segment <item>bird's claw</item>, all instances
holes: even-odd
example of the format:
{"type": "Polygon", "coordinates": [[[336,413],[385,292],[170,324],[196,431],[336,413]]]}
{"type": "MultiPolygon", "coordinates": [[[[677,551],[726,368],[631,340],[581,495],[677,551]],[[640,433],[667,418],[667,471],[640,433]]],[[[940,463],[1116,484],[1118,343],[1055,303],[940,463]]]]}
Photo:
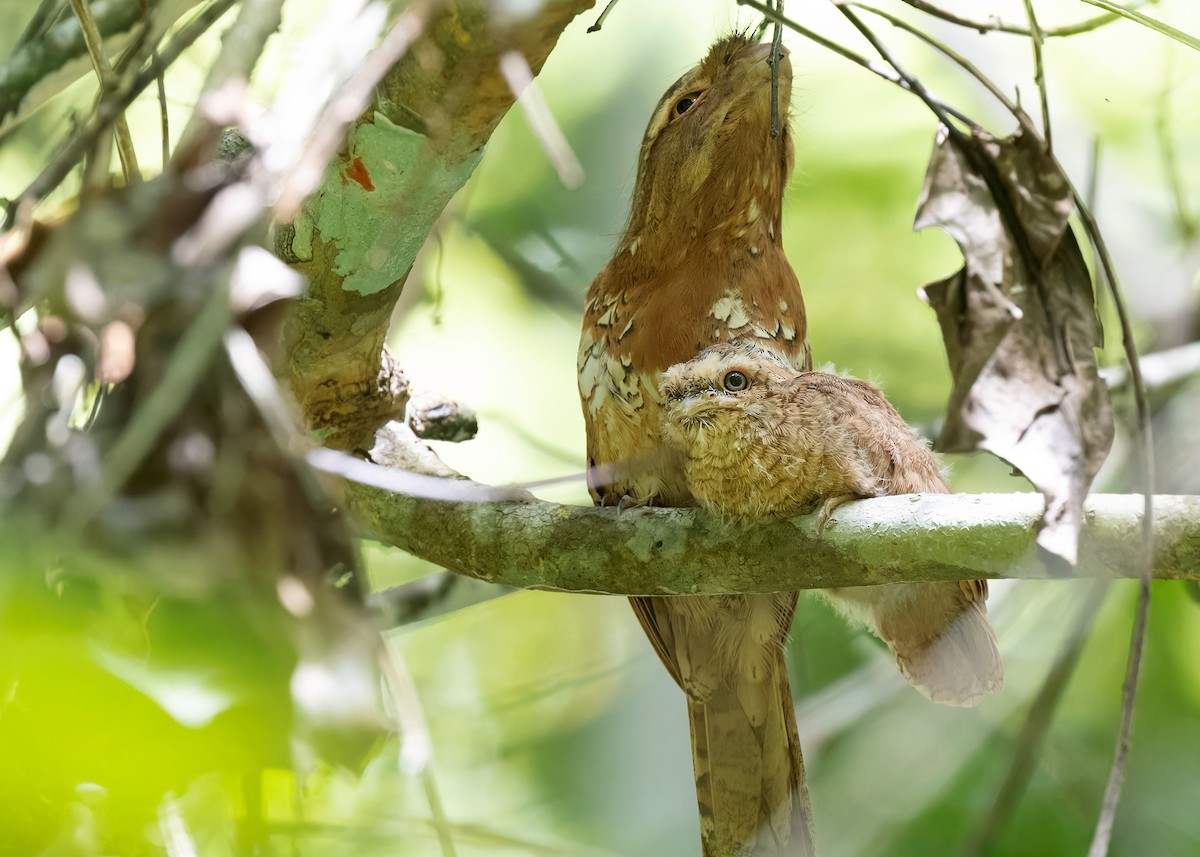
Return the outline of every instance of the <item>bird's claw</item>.
{"type": "Polygon", "coordinates": [[[822,505],[816,517],[816,530],[818,534],[823,534],[830,521],[833,512],[844,503],[857,499],[854,495],[843,495],[841,496],[827,498],[822,505]]]}
{"type": "Polygon", "coordinates": [[[630,494],[626,493],[618,495],[614,492],[609,492],[602,496],[600,505],[603,507],[615,507],[619,513],[630,509],[654,506],[653,498],[646,500],[637,498],[630,494]]]}

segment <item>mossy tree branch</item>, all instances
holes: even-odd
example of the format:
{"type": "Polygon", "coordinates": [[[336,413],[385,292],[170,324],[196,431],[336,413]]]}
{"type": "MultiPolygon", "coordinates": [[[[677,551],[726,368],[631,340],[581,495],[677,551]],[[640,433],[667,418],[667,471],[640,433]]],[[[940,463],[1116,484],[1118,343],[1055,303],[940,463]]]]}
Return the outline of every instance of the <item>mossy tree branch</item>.
{"type": "MultiPolygon", "coordinates": [[[[741,529],[690,509],[608,509],[523,501],[441,501],[400,495],[353,483],[346,489],[353,508],[379,537],[412,554],[473,577],[514,587],[629,595],[753,593],[927,580],[958,580],[980,578],[1052,578],[1062,570],[1042,563],[1036,548],[1037,525],[1043,510],[1042,496],[1031,493],[983,495],[909,495],[860,501],[838,509],[824,534],[816,533],[814,515],[741,529]]],[[[1078,568],[1072,574],[1082,577],[1137,577],[1139,568],[1142,498],[1138,495],[1094,495],[1087,501],[1078,568]]],[[[1153,574],[1160,579],[1200,579],[1200,496],[1156,496],[1155,528],[1159,545],[1153,574]]]]}
{"type": "Polygon", "coordinates": [[[416,256],[445,206],[471,175],[494,128],[513,103],[514,96],[498,65],[500,54],[518,50],[536,74],[567,24],[595,0],[553,0],[525,17],[509,17],[471,0],[449,0],[436,5],[422,32],[377,87],[373,105],[350,128],[344,148],[328,167],[319,191],[310,197],[298,217],[277,232],[276,251],[309,279],[309,294],[295,306],[286,331],[291,385],[311,427],[327,430],[326,444],[338,448],[369,447],[374,430],[402,412],[408,396],[407,381],[383,348],[391,314],[416,256]]]}
{"type": "MultiPolygon", "coordinates": [[[[318,469],[343,478],[347,505],[381,540],[448,569],[492,583],[513,587],[620,595],[656,595],[749,593],[903,582],[991,578],[1137,578],[1141,564],[1142,495],[1094,495],[1086,501],[1077,568],[1046,563],[1035,542],[1045,500],[1037,493],[904,495],[859,501],[839,507],[823,534],[816,531],[814,515],[744,527],[722,521],[697,509],[617,509],[573,506],[539,501],[525,491],[491,487],[467,480],[447,467],[405,427],[393,424],[382,431],[371,454],[377,465],[326,450],[309,459],[318,469]]],[[[1200,579],[1200,496],[1155,496],[1156,579],[1200,579]]]]}

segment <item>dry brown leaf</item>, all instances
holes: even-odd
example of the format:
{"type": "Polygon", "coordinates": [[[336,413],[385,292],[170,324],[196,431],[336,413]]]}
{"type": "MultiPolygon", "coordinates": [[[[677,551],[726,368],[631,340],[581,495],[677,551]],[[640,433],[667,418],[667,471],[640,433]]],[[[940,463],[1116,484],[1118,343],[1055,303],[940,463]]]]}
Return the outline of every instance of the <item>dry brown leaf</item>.
{"type": "Polygon", "coordinates": [[[1068,183],[1039,141],[1021,133],[1000,141],[981,131],[959,143],[942,129],[936,142],[914,227],[939,226],[956,240],[964,256],[964,268],[949,278],[924,288],[924,297],[937,313],[955,383],[938,447],[951,453],[987,449],[1019,469],[1045,496],[1046,508],[1038,541],[1040,547],[1074,565],[1084,498],[1112,443],[1113,423],[1106,387],[1099,378],[1093,349],[1103,342],[1090,276],[1069,222],[1074,200],[1068,183]]]}

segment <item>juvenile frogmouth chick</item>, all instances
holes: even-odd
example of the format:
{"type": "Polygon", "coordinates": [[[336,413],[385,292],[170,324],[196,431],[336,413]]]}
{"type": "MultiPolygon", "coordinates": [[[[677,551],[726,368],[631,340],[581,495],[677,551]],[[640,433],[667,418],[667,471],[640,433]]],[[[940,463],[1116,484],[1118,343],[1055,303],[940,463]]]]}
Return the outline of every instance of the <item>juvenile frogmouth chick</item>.
{"type": "MultiPolygon", "coordinates": [[[[863,381],[821,372],[798,372],[773,352],[750,341],[717,345],[665,372],[661,382],[663,438],[680,456],[688,490],[702,506],[728,519],[747,522],[819,509],[818,523],[822,527],[835,506],[848,500],[892,494],[949,492],[938,458],[916,437],[879,390],[863,381]]],[[[930,582],[837,588],[824,593],[845,615],[865,625],[886,643],[904,676],[932,701],[971,707],[1003,686],[1003,671],[993,632],[985,614],[986,580],[930,582]]]]}

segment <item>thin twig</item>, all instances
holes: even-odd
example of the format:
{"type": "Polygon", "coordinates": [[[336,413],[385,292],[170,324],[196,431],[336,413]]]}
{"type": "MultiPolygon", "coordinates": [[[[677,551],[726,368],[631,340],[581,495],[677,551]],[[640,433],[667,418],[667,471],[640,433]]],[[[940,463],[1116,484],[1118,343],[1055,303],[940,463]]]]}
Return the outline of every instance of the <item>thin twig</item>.
{"type": "MultiPolygon", "coordinates": [[[[813,42],[851,61],[881,78],[906,89],[910,89],[908,83],[898,74],[859,54],[780,14],[772,8],[757,0],[737,0],[737,4],[756,10],[770,20],[796,32],[813,42]]],[[[934,98],[926,92],[929,101],[938,105],[941,110],[957,119],[970,127],[976,127],[976,123],[967,116],[956,109],[934,98]]]]}
{"type": "MultiPolygon", "coordinates": [[[[171,65],[205,32],[212,27],[237,0],[215,0],[212,4],[187,25],[178,30],[161,53],[160,61],[141,71],[120,91],[101,101],[88,124],[72,132],[60,149],[58,154],[17,198],[14,202],[41,200],[58,186],[111,123],[160,73],[171,65]]],[[[14,203],[4,227],[11,225],[12,215],[18,209],[14,203]]]]}
{"type": "MultiPolygon", "coordinates": [[[[103,53],[102,37],[91,12],[88,0],[70,0],[72,8],[79,24],[101,93],[105,91],[112,70],[103,53]]],[[[123,111],[114,118],[114,134],[125,183],[128,186],[139,180],[140,176],[136,153],[126,118],[123,111]]]]}
{"type": "Polygon", "coordinates": [[[1107,854],[1116,813],[1120,801],[1144,646],[1155,555],[1154,511],[1155,469],[1153,437],[1149,399],[1134,336],[1131,317],[1117,278],[1115,266],[1090,207],[1068,177],[1067,181],[1073,195],[1078,213],[1095,251],[1119,321],[1137,412],[1144,496],[1142,519],[1142,550],[1138,597],[1122,694],[1122,715],[1111,769],[1088,857],[1103,857],[1107,854]]]}
{"type": "MultiPolygon", "coordinates": [[[[1040,297],[1047,327],[1052,330],[1053,324],[1049,309],[1051,305],[1048,286],[1044,278],[1042,261],[1035,252],[1011,194],[994,161],[982,153],[975,139],[970,138],[950,122],[944,105],[932,98],[922,83],[902,67],[883,43],[843,0],[832,0],[835,6],[871,44],[880,55],[906,83],[908,88],[924,102],[941,122],[947,133],[973,171],[983,179],[1016,250],[1040,297]]],[[[1059,372],[1065,375],[1074,370],[1065,342],[1060,338],[1054,338],[1052,342],[1059,372]]],[[[1026,130],[1030,130],[1034,139],[1041,139],[1035,129],[1031,129],[1024,112],[1014,105],[1012,112],[1026,130]]],[[[980,80],[986,81],[985,77],[978,75],[980,80]]],[[[1047,157],[1053,160],[1053,156],[1047,152],[1047,157]]]]}
{"type": "MultiPolygon", "coordinates": [[[[950,121],[945,105],[933,97],[919,80],[904,69],[878,37],[853,11],[846,2],[832,0],[835,6],[868,41],[884,60],[905,83],[907,88],[920,98],[937,117],[970,166],[984,181],[1019,255],[1041,296],[1043,306],[1049,308],[1050,302],[1040,260],[1033,250],[1014,203],[996,166],[991,159],[980,154],[974,140],[966,135],[950,121]]],[[[1059,368],[1064,374],[1071,371],[1069,357],[1060,346],[1054,349],[1059,368]]]]}
{"type": "Polygon", "coordinates": [[[454,857],[456,851],[450,823],[445,813],[437,783],[432,771],[433,746],[420,699],[402,656],[385,643],[381,643],[380,664],[394,707],[400,734],[400,766],[402,771],[419,777],[430,807],[433,825],[436,829],[443,857],[454,857]]]}
{"type": "MultiPolygon", "coordinates": [[[[154,31],[153,20],[143,2],[139,0],[139,5],[142,9],[142,15],[131,28],[129,41],[112,62],[114,71],[119,75],[130,76],[152,60],[160,37],[153,38],[154,31]]],[[[202,9],[188,20],[193,20],[203,13],[202,9]]]]}
{"type": "Polygon", "coordinates": [[[963,857],[983,857],[991,852],[997,837],[1005,828],[1012,813],[1027,787],[1051,724],[1063,695],[1076,668],[1094,622],[1110,588],[1109,581],[1095,581],[1089,586],[1075,618],[1036,696],[1030,706],[1010,757],[1007,771],[987,813],[974,832],[963,852],[963,857]]]}
{"type": "Polygon", "coordinates": [[[1045,35],[1038,22],[1033,7],[1032,0],[1023,0],[1029,25],[1030,39],[1033,49],[1035,69],[1035,83],[1038,89],[1042,114],[1043,136],[1046,153],[1052,152],[1052,143],[1051,128],[1043,60],[1043,44],[1045,35]]]}
{"type": "Polygon", "coordinates": [[[569,189],[576,189],[582,184],[584,177],[583,168],[554,117],[545,100],[524,55],[519,51],[506,51],[499,59],[499,67],[516,101],[521,107],[531,129],[563,185],[569,189]]]}
{"type": "Polygon", "coordinates": [[[1155,554],[1154,510],[1155,472],[1154,449],[1149,399],[1134,336],[1131,317],[1117,278],[1115,266],[1090,207],[1068,178],[1078,213],[1095,251],[1118,317],[1137,411],[1144,496],[1142,519],[1142,565],[1139,582],[1139,591],[1122,694],[1122,716],[1111,769],[1088,857],[1103,857],[1107,854],[1116,813],[1121,795],[1145,639],[1155,554]]]}
{"type": "MultiPolygon", "coordinates": [[[[158,103],[160,119],[161,163],[159,171],[166,171],[170,158],[170,132],[165,83],[165,71],[161,68],[156,43],[151,40],[149,57],[152,65],[159,66],[159,72],[156,79],[156,94],[158,103]]],[[[147,35],[151,27],[151,22],[148,9],[144,9],[143,21],[147,35]]],[[[132,59],[128,53],[122,60],[132,59]]]]}
{"type": "Polygon", "coordinates": [[[1145,639],[1155,551],[1154,542],[1153,499],[1155,484],[1153,441],[1150,410],[1129,312],[1117,279],[1115,267],[1095,220],[1078,191],[1071,187],[1082,222],[1097,254],[1118,316],[1137,409],[1141,449],[1144,500],[1142,520],[1142,564],[1138,597],[1122,694],[1122,716],[1113,761],[1093,839],[1087,857],[1103,857],[1107,854],[1116,813],[1121,795],[1145,639]]]}
{"type": "Polygon", "coordinates": [[[848,4],[867,11],[886,20],[894,26],[915,36],[940,52],[958,65],[974,78],[1014,116],[1025,132],[1037,135],[1037,130],[1028,115],[1020,106],[1010,99],[1004,91],[967,59],[949,47],[903,19],[881,9],[862,3],[855,2],[848,4]]]}
{"type": "MultiPolygon", "coordinates": [[[[998,32],[1026,36],[1030,36],[1032,31],[1019,25],[1006,23],[995,17],[989,21],[974,20],[961,17],[922,0],[901,0],[913,8],[950,23],[972,29],[981,33],[998,32]]],[[[1094,30],[1120,19],[1120,14],[1113,12],[1109,12],[1072,24],[1042,31],[1044,37],[1064,37],[1076,35],[1094,30]]],[[[1158,0],[1139,0],[1138,7],[1158,0]]]]}
{"type": "Polygon", "coordinates": [[[375,615],[380,627],[386,631],[418,622],[423,622],[518,591],[513,588],[490,583],[443,570],[400,585],[377,591],[367,597],[366,602],[375,615]]]}
{"type": "Polygon", "coordinates": [[[1103,9],[1140,24],[1187,46],[1195,50],[1200,50],[1200,40],[1193,36],[1154,18],[1137,11],[1131,7],[1125,7],[1109,0],[1081,0],[1081,2],[1103,9]]]}
{"type": "Polygon", "coordinates": [[[833,4],[867,40],[903,82],[904,87],[921,99],[931,110],[954,139],[963,144],[966,150],[966,138],[960,129],[952,123],[945,105],[932,97],[924,85],[915,77],[902,68],[887,48],[850,8],[848,4],[837,0],[830,0],[833,4]]]}
{"type": "Polygon", "coordinates": [[[161,150],[161,169],[165,171],[170,160],[170,132],[165,83],[165,74],[161,67],[157,50],[151,53],[151,62],[160,68],[159,73],[156,78],[157,88],[157,97],[159,106],[160,118],[161,150]]]}
{"type": "MultiPolygon", "coordinates": [[[[771,116],[770,135],[773,139],[778,137],[780,129],[779,114],[779,79],[778,66],[782,56],[782,25],[778,19],[773,24],[772,46],[769,58],[771,69],[771,116]]],[[[782,19],[784,10],[784,0],[775,0],[775,9],[782,19]]]]}
{"type": "MultiPolygon", "coordinates": [[[[1152,406],[1165,403],[1183,386],[1200,377],[1200,342],[1194,342],[1186,345],[1145,355],[1141,358],[1143,378],[1146,392],[1152,406]]],[[[1115,365],[1101,370],[1101,375],[1112,392],[1125,391],[1129,385],[1129,376],[1123,365],[1115,365]]]]}
{"type": "MultiPolygon", "coordinates": [[[[553,477],[504,486],[491,486],[441,474],[426,473],[373,463],[344,452],[322,447],[310,450],[305,454],[308,465],[314,469],[358,484],[386,491],[393,494],[444,502],[473,503],[489,503],[533,500],[528,490],[584,481],[590,475],[593,481],[602,484],[613,479],[623,466],[630,466],[631,462],[598,466],[562,477],[553,477]]],[[[404,425],[405,430],[411,434],[411,429],[404,425]]]]}
{"type": "Polygon", "coordinates": [[[586,32],[591,33],[600,31],[606,19],[619,0],[609,0],[593,25],[588,28],[586,32]]]}
{"type": "Polygon", "coordinates": [[[103,132],[93,141],[80,168],[79,184],[81,197],[97,196],[112,188],[110,172],[113,149],[115,145],[115,134],[103,132]]]}
{"type": "Polygon", "coordinates": [[[293,415],[280,393],[278,382],[258,350],[252,336],[241,326],[231,325],[224,332],[222,338],[230,365],[247,395],[255,406],[274,442],[281,449],[297,449],[299,439],[293,415]]]}
{"type": "MultiPolygon", "coordinates": [[[[954,62],[975,79],[1012,114],[1024,132],[1034,139],[1039,139],[1038,131],[1029,115],[987,76],[962,55],[904,20],[872,6],[855,3],[840,6],[847,16],[851,14],[844,6],[856,6],[879,16],[897,28],[909,32],[954,62]]],[[[1035,276],[1041,267],[1028,248],[1025,232],[1008,201],[1007,193],[997,191],[998,183],[991,162],[974,157],[974,150],[966,147],[962,150],[987,181],[1002,215],[1010,225],[1009,231],[1013,236],[1030,270],[1035,276]]],[[[896,63],[868,30],[863,32],[889,62],[896,63]]],[[[1058,173],[1066,176],[1066,172],[1050,151],[1045,150],[1058,173]]],[[[1044,288],[1044,284],[1038,276],[1038,288],[1044,288]]],[[[1081,198],[1075,192],[1076,202],[1081,198]]],[[[946,121],[938,114],[944,125],[946,121]]]]}

